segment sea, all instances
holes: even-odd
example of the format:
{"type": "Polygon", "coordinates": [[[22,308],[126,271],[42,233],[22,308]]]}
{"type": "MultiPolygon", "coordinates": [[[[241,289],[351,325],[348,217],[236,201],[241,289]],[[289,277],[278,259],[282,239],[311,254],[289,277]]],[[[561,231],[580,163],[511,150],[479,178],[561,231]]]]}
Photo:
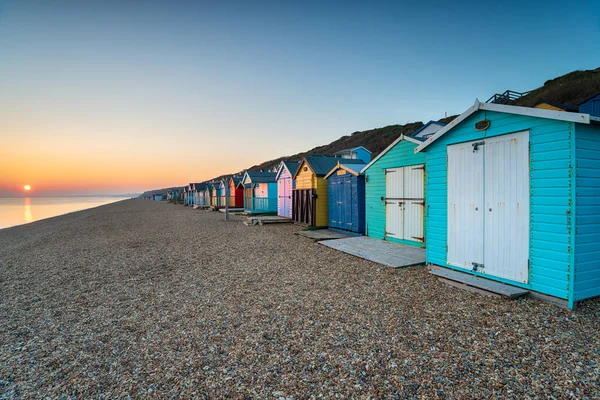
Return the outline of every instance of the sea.
{"type": "Polygon", "coordinates": [[[0,198],[0,229],[2,229],[60,215],[91,208],[115,202],[126,199],[131,197],[25,197],[23,198],[0,198]]]}

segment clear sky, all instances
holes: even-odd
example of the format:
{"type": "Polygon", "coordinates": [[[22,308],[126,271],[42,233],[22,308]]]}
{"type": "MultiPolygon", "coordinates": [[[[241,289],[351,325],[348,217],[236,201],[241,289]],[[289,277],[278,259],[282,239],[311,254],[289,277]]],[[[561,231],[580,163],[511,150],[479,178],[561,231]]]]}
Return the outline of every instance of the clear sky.
{"type": "Polygon", "coordinates": [[[245,1],[57,1],[0,0],[0,195],[20,194],[24,184],[30,184],[36,194],[103,193],[135,192],[205,180],[221,174],[234,172],[272,158],[297,153],[329,142],[350,132],[412,121],[425,121],[464,111],[477,97],[484,101],[493,94],[507,89],[525,91],[542,85],[546,80],[577,69],[592,69],[600,66],[600,1],[413,1],[409,2],[245,1]]]}

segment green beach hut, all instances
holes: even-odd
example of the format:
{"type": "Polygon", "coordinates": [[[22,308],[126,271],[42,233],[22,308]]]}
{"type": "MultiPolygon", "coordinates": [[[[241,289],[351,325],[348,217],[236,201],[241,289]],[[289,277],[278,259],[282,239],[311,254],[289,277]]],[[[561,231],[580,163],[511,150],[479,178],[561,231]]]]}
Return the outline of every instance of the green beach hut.
{"type": "Polygon", "coordinates": [[[403,244],[407,244],[425,247],[424,219],[425,199],[425,155],[421,153],[415,154],[415,150],[425,139],[421,136],[414,136],[425,130],[437,131],[444,125],[431,121],[411,136],[402,135],[367,165],[362,171],[365,176],[365,191],[366,201],[365,214],[366,224],[365,231],[366,235],[375,238],[403,244]]]}

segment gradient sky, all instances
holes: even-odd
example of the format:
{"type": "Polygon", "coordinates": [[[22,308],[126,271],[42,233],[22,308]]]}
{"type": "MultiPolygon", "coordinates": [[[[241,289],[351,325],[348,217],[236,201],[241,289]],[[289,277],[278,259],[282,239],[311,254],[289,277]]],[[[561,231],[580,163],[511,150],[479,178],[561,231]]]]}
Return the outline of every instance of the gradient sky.
{"type": "Polygon", "coordinates": [[[221,174],[235,172],[268,159],[300,152],[329,142],[354,131],[413,121],[425,121],[464,111],[477,97],[484,101],[493,94],[508,89],[523,91],[538,87],[548,79],[578,69],[592,69],[600,66],[600,1],[532,1],[458,2],[445,1],[383,2],[194,1],[0,1],[0,196],[21,194],[23,184],[31,184],[36,194],[127,193],[205,180],[221,174]]]}

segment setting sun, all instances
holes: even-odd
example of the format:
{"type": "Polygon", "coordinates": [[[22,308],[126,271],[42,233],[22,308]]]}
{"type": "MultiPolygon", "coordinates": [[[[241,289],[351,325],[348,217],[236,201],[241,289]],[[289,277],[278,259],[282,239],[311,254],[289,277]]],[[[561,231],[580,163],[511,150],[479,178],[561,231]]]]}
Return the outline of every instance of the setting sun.
{"type": "Polygon", "coordinates": [[[24,188],[25,191],[29,191],[31,190],[31,186],[29,185],[25,185],[24,188]]]}

